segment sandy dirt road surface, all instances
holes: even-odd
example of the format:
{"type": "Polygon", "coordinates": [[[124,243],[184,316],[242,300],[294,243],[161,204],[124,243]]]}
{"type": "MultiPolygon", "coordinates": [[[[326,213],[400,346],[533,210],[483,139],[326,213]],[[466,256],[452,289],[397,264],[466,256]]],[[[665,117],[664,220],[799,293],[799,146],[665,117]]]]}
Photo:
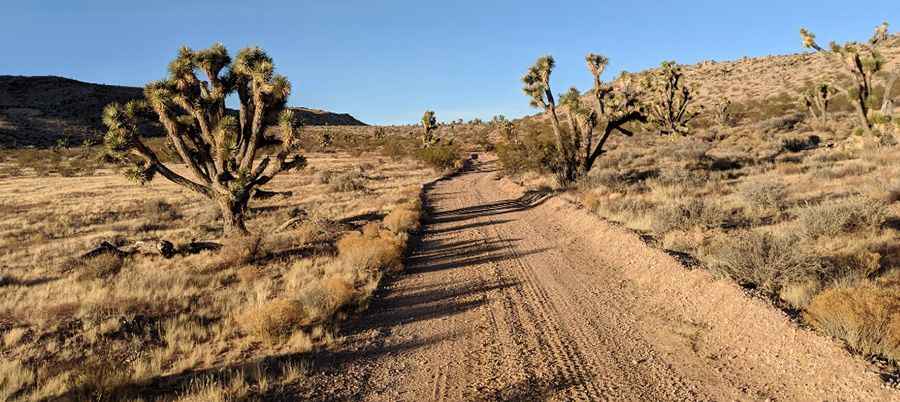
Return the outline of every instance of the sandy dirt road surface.
{"type": "Polygon", "coordinates": [[[862,359],[848,355],[836,342],[793,325],[785,315],[760,300],[748,296],[736,286],[700,270],[687,270],[664,252],[647,246],[634,234],[593,217],[558,196],[526,191],[505,180],[496,180],[496,161],[483,157],[471,169],[426,187],[427,206],[431,212],[408,262],[408,273],[386,284],[368,311],[348,325],[346,340],[314,363],[321,369],[312,399],[391,401],[532,400],[568,400],[863,401],[900,400],[900,394],[886,387],[862,359]]]}

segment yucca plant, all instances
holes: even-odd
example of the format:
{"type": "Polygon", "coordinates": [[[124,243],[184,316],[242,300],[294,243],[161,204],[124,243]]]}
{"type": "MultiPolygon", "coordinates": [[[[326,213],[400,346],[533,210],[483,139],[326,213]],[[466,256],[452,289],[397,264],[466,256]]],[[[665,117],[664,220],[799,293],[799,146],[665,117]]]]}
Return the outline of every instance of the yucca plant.
{"type": "Polygon", "coordinates": [[[102,119],[108,130],[104,138],[109,155],[126,167],[126,175],[142,184],[150,181],[158,174],[214,202],[221,210],[226,234],[246,234],[245,213],[249,202],[262,186],[280,172],[305,166],[305,159],[297,153],[299,124],[292,111],[284,107],[292,87],[286,77],[276,74],[273,61],[262,49],[255,47],[242,49],[232,61],[224,45],[216,44],[207,49],[195,51],[183,46],[169,66],[167,79],[148,83],[144,90],[144,99],[106,105],[102,119]],[[139,128],[143,120],[155,116],[165,129],[168,145],[190,174],[185,174],[160,160],[156,152],[143,142],[139,128]],[[257,158],[267,127],[280,126],[280,144],[274,154],[257,158]],[[240,108],[236,116],[228,113],[225,103],[226,96],[237,92],[240,108]],[[202,81],[198,72],[206,78],[202,81]]]}

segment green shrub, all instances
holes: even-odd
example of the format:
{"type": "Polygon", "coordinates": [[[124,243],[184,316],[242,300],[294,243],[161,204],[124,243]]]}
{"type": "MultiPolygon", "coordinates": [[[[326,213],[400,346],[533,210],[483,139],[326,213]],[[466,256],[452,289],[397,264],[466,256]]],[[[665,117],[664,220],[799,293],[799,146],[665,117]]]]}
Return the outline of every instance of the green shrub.
{"type": "Polygon", "coordinates": [[[462,159],[461,152],[458,146],[454,145],[441,144],[437,144],[426,148],[419,149],[416,153],[416,157],[430,167],[440,170],[447,170],[455,168],[462,159]]]}

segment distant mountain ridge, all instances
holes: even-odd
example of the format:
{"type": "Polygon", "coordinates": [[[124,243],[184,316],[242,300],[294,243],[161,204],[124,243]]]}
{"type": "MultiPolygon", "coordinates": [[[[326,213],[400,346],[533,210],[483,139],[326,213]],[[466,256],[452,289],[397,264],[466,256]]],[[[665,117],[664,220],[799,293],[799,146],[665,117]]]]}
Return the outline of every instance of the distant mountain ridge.
{"type": "MultiPolygon", "coordinates": [[[[143,96],[143,88],[89,83],[56,76],[18,76],[0,75],[0,148],[32,146],[42,147],[52,145],[61,139],[74,143],[79,143],[88,138],[99,140],[105,130],[101,121],[101,113],[104,106],[112,102],[126,102],[143,96]]],[[[299,107],[291,108],[298,112],[305,125],[340,125],[362,126],[366,125],[349,114],[299,107]]]]}

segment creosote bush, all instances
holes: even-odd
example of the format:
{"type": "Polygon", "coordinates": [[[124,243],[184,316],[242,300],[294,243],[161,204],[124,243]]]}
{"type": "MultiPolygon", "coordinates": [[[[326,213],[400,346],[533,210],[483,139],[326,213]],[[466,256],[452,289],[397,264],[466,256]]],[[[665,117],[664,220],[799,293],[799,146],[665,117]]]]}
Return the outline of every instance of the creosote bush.
{"type": "Polygon", "coordinates": [[[705,201],[702,199],[693,198],[684,200],[674,200],[658,206],[654,210],[654,219],[652,225],[654,231],[661,234],[674,230],[687,230],[697,226],[709,228],[720,226],[725,219],[726,215],[724,211],[716,204],[705,201]]]}
{"type": "Polygon", "coordinates": [[[420,149],[415,153],[418,159],[430,167],[439,170],[450,170],[458,167],[462,158],[461,151],[457,145],[438,143],[434,143],[428,147],[420,149]]]}
{"type": "Polygon", "coordinates": [[[817,257],[806,252],[800,244],[799,238],[792,236],[777,236],[772,234],[754,231],[740,231],[715,238],[704,252],[709,258],[711,268],[724,274],[743,285],[755,287],[770,295],[777,295],[784,285],[816,277],[822,273],[822,267],[817,257]]]}
{"type": "Polygon", "coordinates": [[[886,219],[888,212],[882,201],[861,196],[857,196],[813,205],[802,206],[796,209],[797,221],[799,228],[799,233],[808,238],[817,238],[825,236],[831,237],[843,234],[865,232],[872,232],[879,229],[886,219]]]}

